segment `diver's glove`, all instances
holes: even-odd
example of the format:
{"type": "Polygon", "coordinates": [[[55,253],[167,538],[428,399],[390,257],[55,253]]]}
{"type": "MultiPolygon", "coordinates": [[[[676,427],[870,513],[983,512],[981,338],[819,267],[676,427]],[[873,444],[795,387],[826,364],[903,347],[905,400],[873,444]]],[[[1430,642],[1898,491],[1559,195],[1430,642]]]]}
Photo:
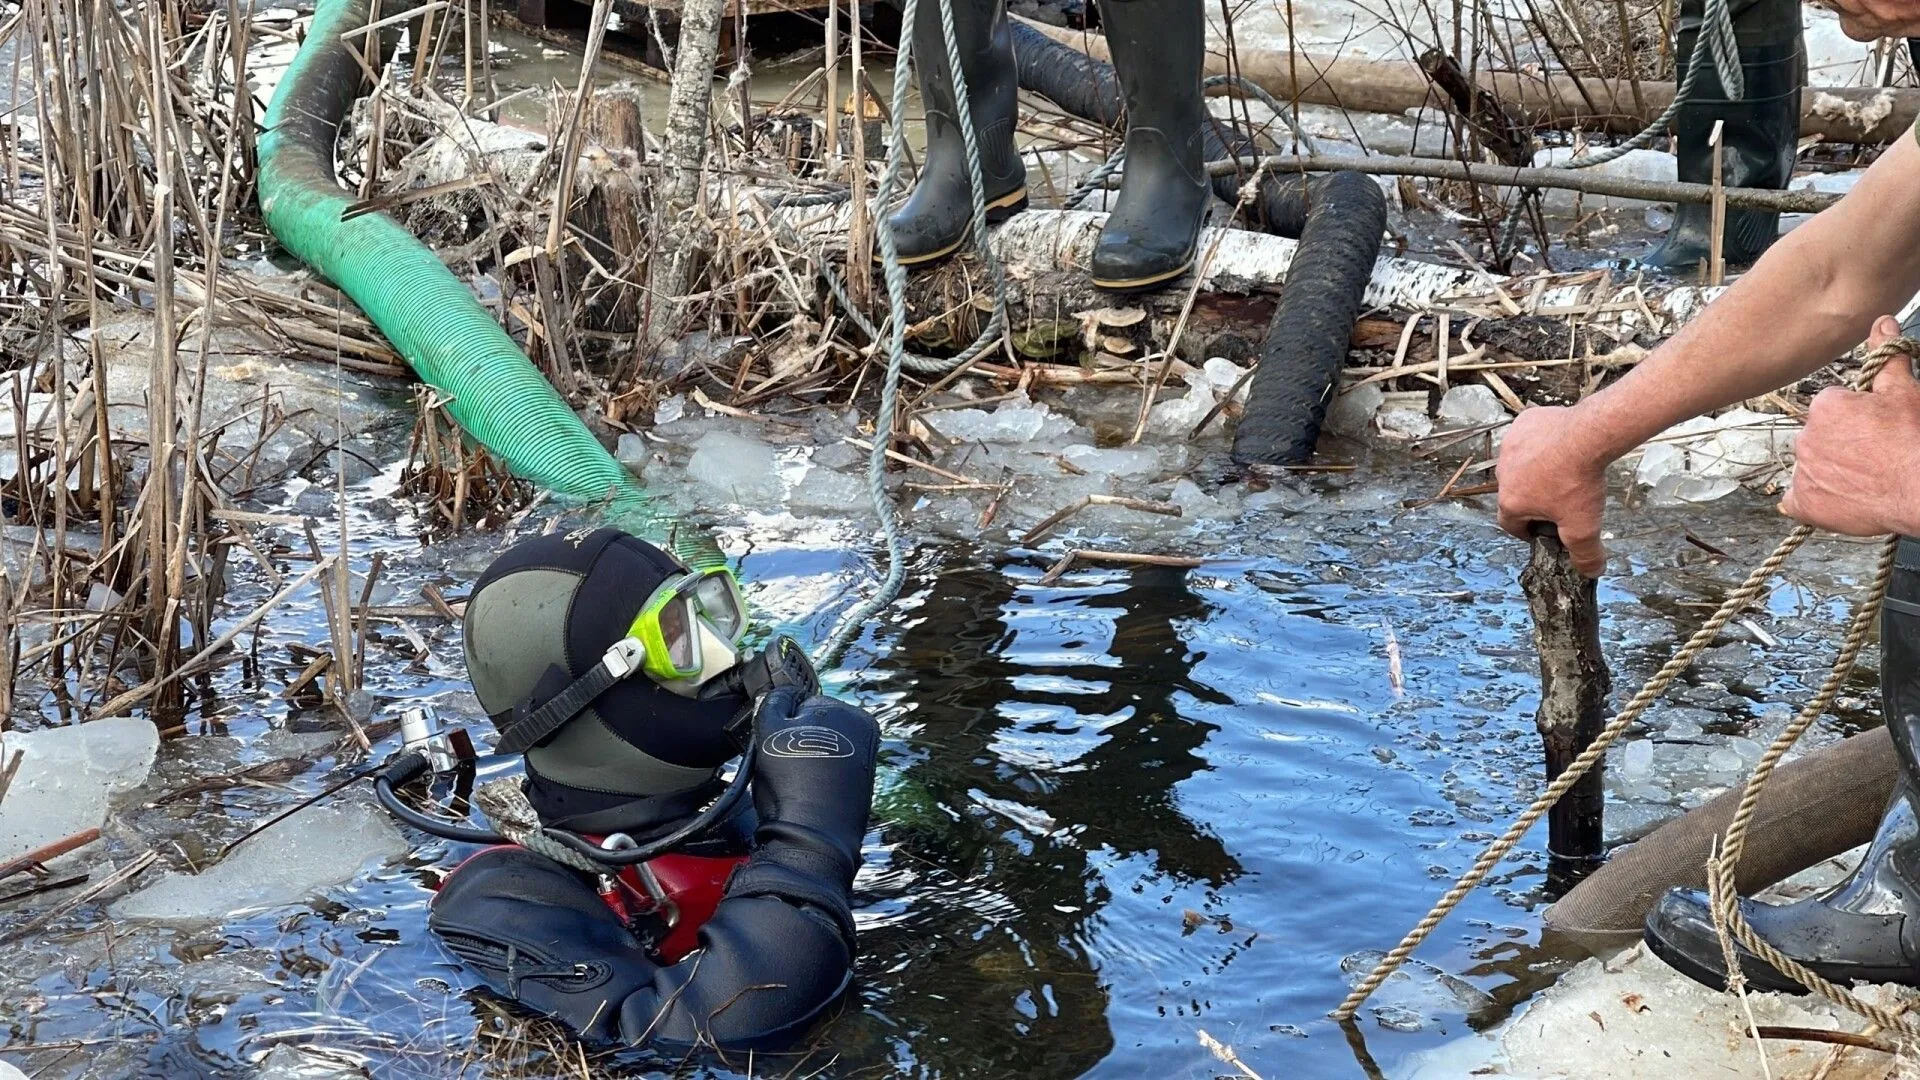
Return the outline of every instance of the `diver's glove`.
{"type": "Polygon", "coordinates": [[[879,733],[876,721],[864,711],[843,701],[797,687],[783,687],[768,694],[755,720],[756,750],[752,789],[760,824],[755,835],[756,849],[771,862],[833,885],[844,895],[858,867],[871,804],[879,733]]]}

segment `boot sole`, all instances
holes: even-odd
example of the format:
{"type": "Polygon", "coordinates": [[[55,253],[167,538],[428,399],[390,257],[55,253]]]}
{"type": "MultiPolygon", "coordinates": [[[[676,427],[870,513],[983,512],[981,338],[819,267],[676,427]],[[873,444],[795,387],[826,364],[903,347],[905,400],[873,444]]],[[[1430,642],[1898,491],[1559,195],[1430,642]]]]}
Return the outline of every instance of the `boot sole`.
{"type": "Polygon", "coordinates": [[[1714,968],[1700,964],[1685,953],[1665,946],[1659,938],[1649,934],[1644,939],[1650,951],[1663,962],[1694,981],[1723,994],[1727,989],[1727,982],[1722,972],[1714,968]]]}
{"type": "MultiPolygon", "coordinates": [[[[1027,189],[1023,186],[1012,193],[989,202],[986,207],[986,220],[988,225],[997,225],[1027,208],[1029,200],[1027,189]]],[[[922,266],[949,258],[970,240],[970,229],[950,244],[933,252],[913,257],[901,256],[899,262],[903,267],[910,268],[922,266]]],[[[876,251],[875,260],[880,261],[880,255],[876,251]]]]}
{"type": "Polygon", "coordinates": [[[1184,263],[1174,269],[1154,275],[1129,279],[1102,279],[1098,277],[1092,278],[1095,287],[1103,290],[1122,293],[1130,293],[1150,290],[1187,274],[1194,267],[1194,257],[1190,254],[1184,263]]]}

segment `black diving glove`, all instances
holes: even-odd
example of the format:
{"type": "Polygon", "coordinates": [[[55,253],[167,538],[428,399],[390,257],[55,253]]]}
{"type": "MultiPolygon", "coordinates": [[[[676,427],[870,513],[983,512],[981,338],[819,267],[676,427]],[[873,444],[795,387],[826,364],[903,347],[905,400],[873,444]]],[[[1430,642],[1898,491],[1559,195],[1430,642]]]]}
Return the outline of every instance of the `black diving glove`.
{"type": "Polygon", "coordinates": [[[652,981],[659,969],[640,942],[630,934],[583,875],[522,847],[501,847],[484,850],[460,865],[445,881],[430,906],[429,927],[491,990],[524,1008],[558,1020],[590,1042],[618,1039],[622,1002],[652,981]]]}
{"type": "Polygon", "coordinates": [[[796,687],[784,687],[769,693],[756,717],[754,735],[757,745],[752,789],[760,824],[755,835],[755,848],[773,862],[832,884],[844,895],[857,869],[871,806],[879,732],[877,722],[864,711],[843,701],[796,687]]]}

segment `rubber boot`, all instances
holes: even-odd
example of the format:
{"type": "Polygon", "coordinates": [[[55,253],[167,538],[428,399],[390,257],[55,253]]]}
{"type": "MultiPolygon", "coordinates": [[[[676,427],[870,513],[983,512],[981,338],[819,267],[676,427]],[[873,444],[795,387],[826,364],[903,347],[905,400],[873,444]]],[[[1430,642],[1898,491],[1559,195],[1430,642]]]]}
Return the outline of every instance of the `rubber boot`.
{"type": "MultiPolygon", "coordinates": [[[[1767,942],[1842,987],[1858,981],[1920,985],[1920,824],[1916,823],[1916,798],[1920,791],[1920,558],[1920,541],[1902,539],[1882,618],[1882,696],[1884,713],[1903,775],[1862,862],[1849,878],[1825,894],[1777,907],[1742,898],[1739,903],[1750,924],[1767,942]]],[[[1644,938],[1653,952],[1679,971],[1711,987],[1724,990],[1726,982],[1721,950],[1704,890],[1671,890],[1649,913],[1644,938]]],[[[1801,994],[1805,989],[1736,944],[1736,952],[1750,988],[1801,994]]]]}
{"type": "Polygon", "coordinates": [[[1211,185],[1205,169],[1204,125],[1208,120],[1201,89],[1205,23],[1199,0],[1104,0],[1101,11],[1114,69],[1123,89],[1128,123],[1123,181],[1092,258],[1092,280],[1097,287],[1124,293],[1151,289],[1179,277],[1190,268],[1211,195],[1211,185]]]}
{"type": "MultiPolygon", "coordinates": [[[[1784,189],[1791,180],[1799,131],[1801,89],[1805,81],[1805,62],[1798,0],[1736,0],[1731,9],[1744,81],[1742,100],[1729,101],[1710,57],[1673,122],[1680,181],[1707,184],[1713,181],[1714,148],[1709,143],[1716,123],[1721,124],[1723,186],[1784,189]]],[[[1711,256],[1712,211],[1708,204],[1679,204],[1664,242],[1646,261],[1651,265],[1690,274],[1711,256]]],[[[1778,212],[1727,208],[1724,213],[1723,260],[1728,265],[1745,265],[1757,259],[1778,235],[1778,212]]],[[[1704,0],[1683,0],[1676,44],[1676,81],[1685,77],[1702,22],[1704,0]]]]}
{"type": "MultiPolygon", "coordinates": [[[[902,265],[931,264],[954,253],[970,238],[973,206],[968,164],[938,0],[920,0],[912,33],[913,60],[923,100],[927,127],[927,147],[918,182],[906,205],[890,219],[902,265]]],[[[968,88],[971,118],[975,126],[988,223],[997,223],[1027,207],[1024,165],[1014,143],[1018,85],[1011,36],[1001,0],[950,0],[957,46],[968,88]]]]}

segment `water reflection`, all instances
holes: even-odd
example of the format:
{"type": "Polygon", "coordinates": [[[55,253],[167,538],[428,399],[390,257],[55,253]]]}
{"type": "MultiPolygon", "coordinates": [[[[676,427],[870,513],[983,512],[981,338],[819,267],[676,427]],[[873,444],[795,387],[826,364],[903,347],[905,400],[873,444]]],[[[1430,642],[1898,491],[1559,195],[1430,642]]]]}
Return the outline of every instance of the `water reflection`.
{"type": "Polygon", "coordinates": [[[1137,888],[1137,873],[1120,880],[1108,870],[1129,857],[1144,855],[1159,874],[1220,889],[1243,872],[1214,832],[1182,811],[1174,787],[1209,766],[1198,752],[1216,726],[1182,716],[1179,698],[1228,705],[1227,697],[1192,678],[1198,655],[1183,642],[1182,627],[1209,616],[1210,606],[1187,588],[1183,572],[1149,567],[1096,586],[1036,586],[1029,568],[954,564],[922,586],[921,600],[882,665],[884,689],[905,694],[909,751],[921,759],[905,772],[944,813],[937,832],[922,822],[891,827],[895,865],[908,864],[917,895],[900,919],[871,932],[864,948],[889,978],[870,980],[872,1010],[899,1025],[925,1073],[1064,1077],[1082,1075],[1116,1049],[1107,1015],[1111,982],[1102,976],[1103,922],[1111,887],[1137,888]],[[930,1028],[939,1038],[914,1038],[930,1028]]]}

